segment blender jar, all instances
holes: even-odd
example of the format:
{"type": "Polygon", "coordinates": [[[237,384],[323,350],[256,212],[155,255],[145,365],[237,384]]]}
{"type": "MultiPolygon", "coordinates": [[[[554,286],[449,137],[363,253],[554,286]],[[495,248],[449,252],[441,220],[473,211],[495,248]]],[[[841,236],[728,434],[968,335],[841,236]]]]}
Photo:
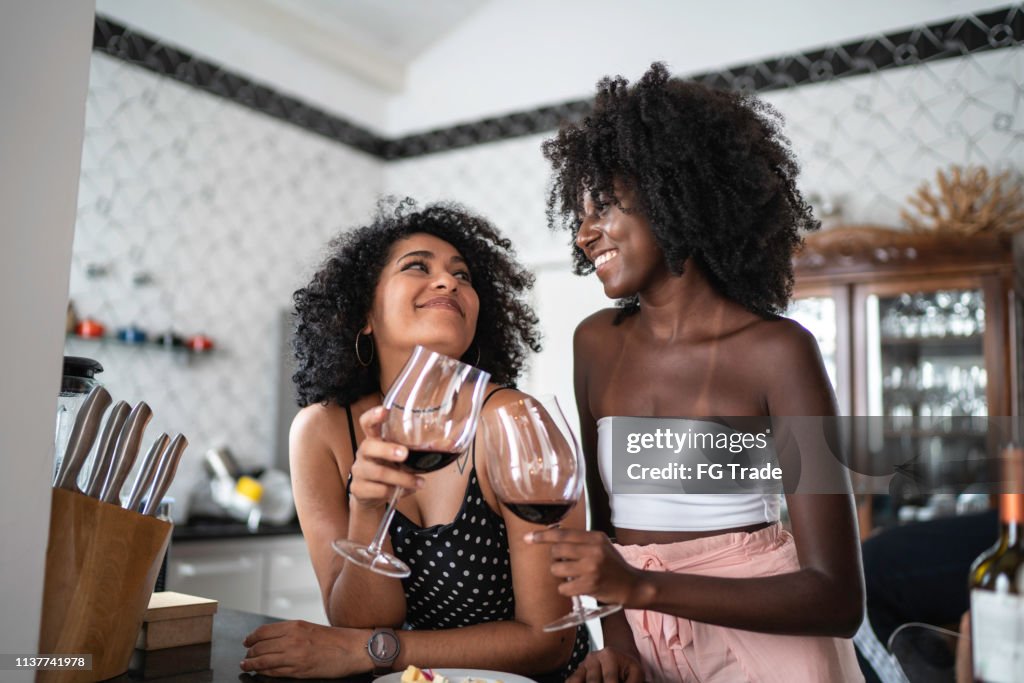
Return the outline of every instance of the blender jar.
{"type": "Polygon", "coordinates": [[[93,377],[104,369],[98,361],[89,358],[65,356],[63,363],[63,376],[59,395],[56,422],[54,468],[54,478],[59,469],[80,407],[93,388],[101,384],[93,377]]]}

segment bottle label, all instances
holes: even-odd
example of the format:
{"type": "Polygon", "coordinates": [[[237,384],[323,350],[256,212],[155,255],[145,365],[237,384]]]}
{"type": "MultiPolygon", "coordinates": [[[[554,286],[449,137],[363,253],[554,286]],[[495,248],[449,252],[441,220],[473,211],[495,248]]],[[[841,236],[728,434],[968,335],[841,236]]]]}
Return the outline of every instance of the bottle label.
{"type": "Polygon", "coordinates": [[[972,654],[975,679],[991,683],[1024,683],[1024,596],[976,589],[971,591],[972,654]]]}

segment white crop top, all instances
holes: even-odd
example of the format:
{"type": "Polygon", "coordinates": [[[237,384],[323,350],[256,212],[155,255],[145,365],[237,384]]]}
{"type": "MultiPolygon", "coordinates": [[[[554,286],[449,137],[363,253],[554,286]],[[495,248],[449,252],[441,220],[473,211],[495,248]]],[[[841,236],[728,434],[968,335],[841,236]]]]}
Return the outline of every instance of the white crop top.
{"type": "MultiPolygon", "coordinates": [[[[598,420],[598,459],[601,478],[610,501],[612,524],[618,528],[653,531],[707,531],[745,526],[762,523],[773,523],[779,521],[780,493],[634,493],[616,494],[612,492],[611,479],[613,452],[612,435],[613,421],[620,418],[608,416],[598,420]]],[[[690,425],[702,422],[681,418],[658,418],[660,423],[667,421],[679,426],[680,433],[690,425]]]]}

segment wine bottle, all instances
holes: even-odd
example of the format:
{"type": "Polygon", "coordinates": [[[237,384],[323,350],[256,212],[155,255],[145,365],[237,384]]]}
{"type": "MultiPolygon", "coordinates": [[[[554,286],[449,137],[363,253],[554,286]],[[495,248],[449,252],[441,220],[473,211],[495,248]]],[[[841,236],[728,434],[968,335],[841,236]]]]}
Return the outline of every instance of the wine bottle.
{"type": "Polygon", "coordinates": [[[1018,445],[1005,448],[1002,454],[999,501],[1000,517],[1000,535],[995,545],[977,558],[972,566],[970,577],[972,661],[975,680],[981,683],[1024,683],[1024,449],[1018,445]]]}

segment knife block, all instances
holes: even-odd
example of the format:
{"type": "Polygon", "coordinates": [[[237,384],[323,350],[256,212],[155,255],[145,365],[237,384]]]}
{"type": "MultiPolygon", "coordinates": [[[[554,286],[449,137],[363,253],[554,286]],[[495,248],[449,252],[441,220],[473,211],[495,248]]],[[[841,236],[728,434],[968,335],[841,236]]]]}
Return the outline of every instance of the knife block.
{"type": "Polygon", "coordinates": [[[38,671],[36,681],[89,683],[117,676],[127,671],[136,641],[172,530],[170,523],[63,489],[53,489],[46,561],[39,654],[92,654],[92,671],[38,671]]]}

